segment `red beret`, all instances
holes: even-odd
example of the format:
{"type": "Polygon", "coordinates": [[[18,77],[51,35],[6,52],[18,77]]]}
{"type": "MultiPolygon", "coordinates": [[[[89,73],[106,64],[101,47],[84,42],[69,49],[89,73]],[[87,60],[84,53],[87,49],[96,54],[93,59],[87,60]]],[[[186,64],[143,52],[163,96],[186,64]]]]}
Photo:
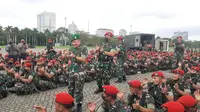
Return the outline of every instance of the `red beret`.
{"type": "Polygon", "coordinates": [[[183,76],[184,75],[184,71],[180,69],[177,69],[173,70],[173,73],[178,74],[183,76]]]}
{"type": "Polygon", "coordinates": [[[56,94],[56,99],[54,100],[58,103],[65,105],[65,104],[69,104],[69,105],[73,103],[74,101],[74,99],[70,94],[63,92],[56,94]]]}
{"type": "Polygon", "coordinates": [[[104,92],[105,93],[108,95],[115,95],[120,91],[114,86],[108,85],[104,85],[106,86],[103,86],[104,92]]]}
{"type": "Polygon", "coordinates": [[[32,65],[32,64],[28,62],[23,65],[26,67],[31,67],[32,65]]]}
{"type": "Polygon", "coordinates": [[[152,77],[155,76],[164,77],[164,76],[163,72],[157,71],[158,72],[154,72],[152,75],[152,77]]]}
{"type": "Polygon", "coordinates": [[[180,103],[185,107],[188,108],[192,108],[194,105],[195,107],[195,105],[197,102],[195,98],[194,98],[190,95],[186,95],[181,97],[176,101],[180,103]]]}
{"type": "Polygon", "coordinates": [[[123,37],[122,36],[118,36],[117,39],[119,40],[123,40],[123,37]]]}
{"type": "Polygon", "coordinates": [[[190,56],[186,56],[185,59],[186,60],[191,60],[191,57],[190,56]]]}
{"type": "Polygon", "coordinates": [[[184,38],[182,36],[178,36],[177,38],[182,38],[180,39],[184,38]]]}
{"type": "Polygon", "coordinates": [[[110,32],[106,32],[104,36],[108,36],[106,35],[113,37],[113,34],[110,32]]]}
{"type": "Polygon", "coordinates": [[[162,105],[162,107],[168,108],[167,109],[168,111],[166,112],[184,112],[184,108],[183,105],[178,102],[177,102],[172,101],[168,102],[162,105]]]}
{"type": "Polygon", "coordinates": [[[200,67],[196,66],[192,66],[191,69],[196,71],[200,71],[200,67]]]}
{"type": "Polygon", "coordinates": [[[20,64],[20,63],[21,62],[17,61],[16,60],[15,65],[20,64]]]}
{"type": "Polygon", "coordinates": [[[133,87],[136,88],[141,88],[142,87],[141,82],[142,81],[136,80],[131,80],[133,81],[129,81],[128,84],[133,87]]]}
{"type": "Polygon", "coordinates": [[[31,57],[26,57],[26,60],[31,60],[31,57]]]}

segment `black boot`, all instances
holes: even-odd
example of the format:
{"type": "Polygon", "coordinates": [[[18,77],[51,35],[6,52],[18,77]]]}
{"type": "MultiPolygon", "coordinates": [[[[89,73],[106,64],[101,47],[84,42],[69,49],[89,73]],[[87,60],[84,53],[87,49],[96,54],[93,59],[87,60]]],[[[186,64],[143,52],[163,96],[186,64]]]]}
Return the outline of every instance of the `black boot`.
{"type": "Polygon", "coordinates": [[[116,82],[115,80],[115,83],[120,83],[124,82],[120,79],[119,78],[116,82]]]}
{"type": "Polygon", "coordinates": [[[99,94],[97,93],[103,92],[103,88],[99,88],[93,92],[96,94],[99,94]]]}
{"type": "Polygon", "coordinates": [[[77,112],[82,112],[82,104],[77,104],[77,112]]]}
{"type": "Polygon", "coordinates": [[[127,81],[127,80],[126,76],[123,76],[123,81],[127,81]]]}

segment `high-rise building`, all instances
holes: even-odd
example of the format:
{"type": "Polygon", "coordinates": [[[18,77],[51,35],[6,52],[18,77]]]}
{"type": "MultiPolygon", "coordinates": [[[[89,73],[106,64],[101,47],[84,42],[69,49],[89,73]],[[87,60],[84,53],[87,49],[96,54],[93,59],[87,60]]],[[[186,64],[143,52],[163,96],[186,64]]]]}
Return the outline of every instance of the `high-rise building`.
{"type": "Polygon", "coordinates": [[[43,32],[47,29],[51,32],[55,31],[56,29],[56,14],[51,12],[45,12],[44,10],[44,12],[37,15],[37,25],[38,31],[43,32]]]}
{"type": "Polygon", "coordinates": [[[73,21],[72,24],[69,24],[68,29],[69,33],[73,34],[77,33],[78,29],[75,23],[73,21]]]}

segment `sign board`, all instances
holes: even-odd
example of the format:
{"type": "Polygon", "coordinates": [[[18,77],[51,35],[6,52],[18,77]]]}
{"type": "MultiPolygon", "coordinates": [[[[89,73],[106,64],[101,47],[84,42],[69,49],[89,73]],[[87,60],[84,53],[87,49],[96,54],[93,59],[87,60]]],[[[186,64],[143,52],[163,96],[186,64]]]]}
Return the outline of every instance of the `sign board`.
{"type": "Polygon", "coordinates": [[[188,40],[188,32],[174,32],[174,37],[182,36],[184,40],[188,40]]]}

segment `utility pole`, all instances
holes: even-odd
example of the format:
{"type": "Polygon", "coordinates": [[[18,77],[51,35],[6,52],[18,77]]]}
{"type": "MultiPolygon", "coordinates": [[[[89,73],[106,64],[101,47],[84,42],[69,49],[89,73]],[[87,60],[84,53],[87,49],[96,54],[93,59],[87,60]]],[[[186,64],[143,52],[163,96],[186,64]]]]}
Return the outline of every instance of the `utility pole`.
{"type": "Polygon", "coordinates": [[[65,47],[67,42],[66,41],[66,22],[67,18],[65,18],[65,28],[63,29],[65,29],[64,33],[65,39],[64,37],[65,41],[65,47]]]}
{"type": "Polygon", "coordinates": [[[132,24],[130,27],[130,32],[131,30],[130,34],[132,34],[132,24]]]}
{"type": "Polygon", "coordinates": [[[89,27],[90,21],[88,19],[88,34],[89,32],[89,27]]]}

